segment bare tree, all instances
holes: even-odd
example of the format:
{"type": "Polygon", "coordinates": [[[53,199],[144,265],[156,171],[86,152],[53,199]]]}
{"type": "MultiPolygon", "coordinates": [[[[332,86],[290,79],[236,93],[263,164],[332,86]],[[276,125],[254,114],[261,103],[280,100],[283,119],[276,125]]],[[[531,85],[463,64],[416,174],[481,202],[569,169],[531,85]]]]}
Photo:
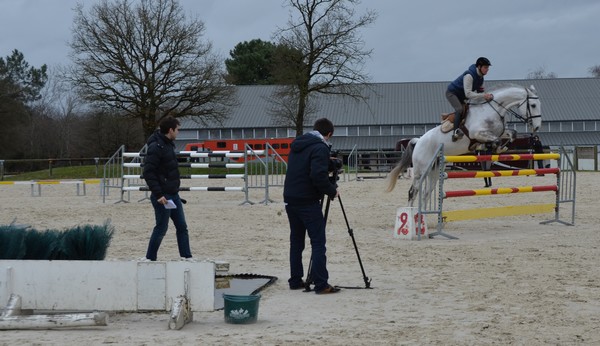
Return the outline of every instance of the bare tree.
{"type": "MultiPolygon", "coordinates": [[[[268,113],[272,118],[275,125],[282,126],[287,126],[291,125],[295,126],[298,115],[299,93],[297,88],[293,85],[281,86],[276,90],[270,96],[265,98],[269,106],[268,113]]],[[[309,123],[313,120],[313,116],[318,110],[311,97],[306,99],[303,117],[303,123],[309,123]]],[[[298,135],[303,133],[295,127],[298,135]]]]}
{"type": "Polygon", "coordinates": [[[79,118],[82,107],[82,103],[66,80],[61,77],[65,75],[65,69],[59,65],[48,70],[48,80],[41,92],[41,97],[32,106],[34,113],[29,128],[29,149],[45,156],[65,158],[78,156],[78,143],[80,129],[79,118]]]}
{"type": "Polygon", "coordinates": [[[125,116],[140,119],[146,138],[154,131],[159,120],[168,115],[178,117],[190,115],[202,124],[212,120],[221,121],[227,116],[230,107],[236,104],[233,89],[225,84],[220,61],[212,52],[211,43],[201,41],[205,25],[197,19],[187,19],[177,0],[142,0],[138,1],[122,0],[101,0],[86,14],[81,3],[76,7],[72,42],[70,44],[74,66],[69,76],[87,101],[95,102],[125,116]]]}
{"type": "Polygon", "coordinates": [[[589,71],[593,77],[598,78],[600,78],[600,65],[596,65],[589,68],[589,71]]]}
{"type": "Polygon", "coordinates": [[[528,79],[548,79],[557,78],[557,77],[556,73],[552,72],[546,72],[546,68],[542,66],[528,73],[527,78],[528,79]]]}
{"type": "Polygon", "coordinates": [[[361,90],[368,81],[368,77],[363,70],[366,59],[370,58],[372,51],[364,48],[364,42],[357,31],[371,24],[377,19],[377,14],[370,10],[360,16],[356,16],[354,7],[359,4],[360,0],[288,0],[288,4],[298,16],[297,18],[290,17],[287,28],[280,29],[274,34],[280,46],[288,48],[287,53],[292,58],[283,60],[288,62],[281,70],[286,74],[278,74],[281,85],[273,96],[275,99],[297,102],[292,108],[279,102],[279,106],[272,109],[271,114],[279,114],[280,120],[289,116],[290,111],[294,113],[290,123],[295,128],[297,135],[302,134],[307,112],[310,108],[309,97],[316,93],[345,95],[355,99],[364,99],[361,90]],[[284,99],[281,95],[287,95],[284,99]]]}

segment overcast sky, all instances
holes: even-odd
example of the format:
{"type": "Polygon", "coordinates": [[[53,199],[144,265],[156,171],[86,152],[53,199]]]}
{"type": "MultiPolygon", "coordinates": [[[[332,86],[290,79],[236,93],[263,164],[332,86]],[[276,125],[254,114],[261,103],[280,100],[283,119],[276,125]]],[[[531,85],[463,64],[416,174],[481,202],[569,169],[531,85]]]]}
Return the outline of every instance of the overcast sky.
{"type": "MultiPolygon", "coordinates": [[[[600,0],[513,0],[491,1],[459,0],[454,1],[428,0],[407,1],[401,0],[363,0],[359,11],[369,8],[380,14],[373,25],[360,31],[367,47],[374,50],[372,58],[367,64],[366,71],[374,82],[448,81],[454,79],[480,56],[487,56],[493,65],[487,77],[489,80],[524,79],[531,72],[540,68],[561,78],[576,77],[590,77],[589,68],[600,64],[600,0]]],[[[38,67],[46,63],[49,67],[69,63],[67,43],[70,39],[75,4],[82,1],[88,11],[96,0],[0,0],[0,57],[6,57],[15,49],[21,50],[29,64],[38,67]]],[[[179,0],[187,14],[201,19],[206,25],[205,38],[212,42],[217,53],[226,58],[237,43],[257,38],[270,41],[277,27],[286,27],[290,9],[284,6],[286,0],[179,0]]]]}

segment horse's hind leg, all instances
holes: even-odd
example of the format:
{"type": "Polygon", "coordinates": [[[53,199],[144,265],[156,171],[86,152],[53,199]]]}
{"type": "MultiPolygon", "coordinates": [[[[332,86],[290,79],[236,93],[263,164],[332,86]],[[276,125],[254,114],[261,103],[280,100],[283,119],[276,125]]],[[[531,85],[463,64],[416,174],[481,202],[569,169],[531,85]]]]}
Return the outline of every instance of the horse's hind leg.
{"type": "Polygon", "coordinates": [[[415,192],[416,190],[412,184],[408,192],[408,206],[411,207],[414,205],[415,192]]]}
{"type": "Polygon", "coordinates": [[[416,186],[420,179],[420,174],[418,175],[414,175],[413,180],[408,192],[408,201],[409,207],[413,207],[414,205],[415,200],[418,196],[419,190],[416,186]]]}

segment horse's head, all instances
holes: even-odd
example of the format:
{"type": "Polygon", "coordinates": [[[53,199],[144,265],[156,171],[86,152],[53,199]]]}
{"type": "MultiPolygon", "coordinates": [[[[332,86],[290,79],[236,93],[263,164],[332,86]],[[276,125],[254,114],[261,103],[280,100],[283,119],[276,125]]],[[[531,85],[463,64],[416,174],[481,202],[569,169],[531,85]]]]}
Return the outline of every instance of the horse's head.
{"type": "Polygon", "coordinates": [[[528,125],[531,129],[531,132],[537,132],[541,127],[542,122],[541,113],[541,104],[539,98],[533,85],[529,86],[531,87],[525,89],[527,94],[525,100],[519,105],[518,110],[520,114],[524,115],[524,119],[528,125]]]}

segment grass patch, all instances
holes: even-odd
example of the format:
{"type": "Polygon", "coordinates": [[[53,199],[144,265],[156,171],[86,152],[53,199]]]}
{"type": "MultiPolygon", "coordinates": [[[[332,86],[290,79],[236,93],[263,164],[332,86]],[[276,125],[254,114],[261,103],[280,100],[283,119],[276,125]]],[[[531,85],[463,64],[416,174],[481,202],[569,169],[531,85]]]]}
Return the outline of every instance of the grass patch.
{"type": "Polygon", "coordinates": [[[102,168],[98,168],[94,165],[87,166],[79,166],[59,167],[53,168],[51,173],[49,169],[38,171],[28,172],[16,175],[7,176],[3,177],[5,181],[17,181],[40,180],[45,180],[52,179],[50,180],[67,179],[80,179],[101,178],[103,174],[102,168]]]}

